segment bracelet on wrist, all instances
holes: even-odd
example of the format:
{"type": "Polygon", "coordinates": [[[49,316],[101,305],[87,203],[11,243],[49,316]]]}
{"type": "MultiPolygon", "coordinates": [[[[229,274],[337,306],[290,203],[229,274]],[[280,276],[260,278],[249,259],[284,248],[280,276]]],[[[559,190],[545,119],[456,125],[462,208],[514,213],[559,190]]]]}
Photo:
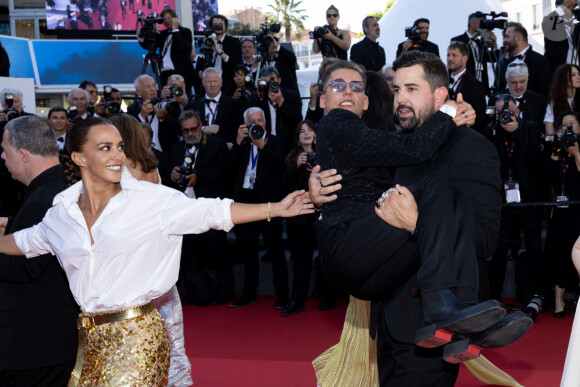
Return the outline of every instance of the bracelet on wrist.
{"type": "Polygon", "coordinates": [[[271,203],[269,202],[268,201],[267,212],[267,219],[265,219],[269,222],[271,221],[270,212],[271,207],[271,203]]]}

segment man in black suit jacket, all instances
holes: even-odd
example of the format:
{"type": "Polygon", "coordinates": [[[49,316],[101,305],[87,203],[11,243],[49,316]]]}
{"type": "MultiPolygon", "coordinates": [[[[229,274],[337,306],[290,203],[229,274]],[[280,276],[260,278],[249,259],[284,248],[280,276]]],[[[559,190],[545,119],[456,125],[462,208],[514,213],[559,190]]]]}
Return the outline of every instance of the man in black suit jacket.
{"type": "Polygon", "coordinates": [[[528,43],[528,37],[527,30],[519,23],[510,22],[506,30],[503,42],[505,51],[500,50],[498,69],[497,90],[502,90],[506,88],[506,83],[505,74],[509,65],[516,59],[522,59],[528,67],[529,76],[528,85],[528,89],[546,96],[548,95],[551,80],[549,64],[544,56],[532,50],[532,48],[528,43]],[[509,55],[506,59],[505,52],[509,55]]]}
{"type": "Polygon", "coordinates": [[[568,59],[572,57],[572,52],[570,42],[578,33],[575,28],[573,33],[572,29],[567,30],[573,19],[573,15],[571,11],[577,6],[577,0],[556,0],[556,9],[544,18],[548,20],[553,29],[544,34],[544,47],[545,51],[544,56],[548,60],[550,68],[550,76],[552,76],[560,64],[569,63],[568,59]]]}
{"type": "Polygon", "coordinates": [[[242,116],[240,103],[235,99],[222,92],[222,86],[223,82],[219,72],[216,68],[211,67],[206,69],[203,73],[202,83],[205,90],[205,95],[201,98],[194,100],[190,105],[190,109],[198,112],[202,118],[203,128],[204,133],[217,136],[221,138],[227,143],[229,147],[234,143],[237,136],[237,129],[242,122],[242,116]]]}
{"type": "Polygon", "coordinates": [[[429,31],[430,21],[425,18],[420,18],[415,21],[413,25],[414,28],[420,28],[420,38],[418,42],[414,43],[410,38],[405,41],[400,43],[397,48],[396,57],[398,58],[402,54],[407,52],[413,50],[432,53],[439,56],[439,50],[437,45],[427,40],[429,35],[429,31]]]}
{"type": "Polygon", "coordinates": [[[234,86],[233,77],[234,75],[233,70],[235,66],[242,63],[242,50],[240,40],[227,34],[228,20],[224,15],[215,14],[211,16],[209,23],[210,28],[215,32],[213,61],[214,67],[220,71],[223,82],[223,91],[229,95],[233,94],[234,86]]]}
{"type": "MultiPolygon", "coordinates": [[[[488,97],[490,93],[487,64],[491,58],[486,54],[484,45],[480,38],[479,31],[480,22],[483,17],[478,17],[475,12],[468,16],[468,28],[463,34],[456,36],[451,39],[451,42],[463,42],[468,46],[469,52],[469,56],[466,67],[468,72],[483,84],[486,94],[488,97]]],[[[496,35],[490,30],[489,37],[491,40],[491,49],[497,49],[496,35]]]]}
{"type": "Polygon", "coordinates": [[[365,36],[364,39],[352,46],[350,52],[350,60],[355,62],[364,66],[367,71],[373,71],[377,72],[381,71],[386,62],[385,52],[383,48],[378,44],[377,40],[380,35],[380,28],[375,17],[371,16],[368,16],[363,19],[362,25],[365,36]]]}
{"type": "MultiPolygon", "coordinates": [[[[280,149],[284,157],[295,145],[295,132],[298,124],[302,118],[302,102],[299,95],[296,91],[280,87],[274,91],[271,86],[262,88],[258,87],[258,91],[250,96],[245,108],[256,106],[261,108],[265,112],[267,129],[272,135],[280,138],[282,145],[280,149]]],[[[275,82],[279,85],[281,81],[280,75],[276,69],[272,67],[265,67],[260,70],[259,77],[259,81],[268,82],[275,82]]]]}
{"type": "MultiPolygon", "coordinates": [[[[226,180],[226,171],[228,151],[225,141],[217,136],[210,136],[202,132],[202,121],[197,111],[187,110],[180,114],[179,120],[184,140],[175,144],[171,153],[172,164],[171,179],[175,188],[180,190],[184,190],[186,195],[193,198],[198,197],[214,198],[230,196],[226,180]],[[180,166],[192,171],[183,177],[183,171],[180,166]]],[[[225,231],[210,230],[202,234],[184,236],[181,259],[180,278],[185,290],[187,297],[184,302],[204,306],[210,304],[222,304],[231,300],[234,295],[233,270],[232,262],[226,251],[227,240],[225,231]]]]}
{"type": "Polygon", "coordinates": [[[473,128],[482,133],[486,125],[486,103],[484,86],[472,75],[466,70],[466,66],[469,55],[468,46],[460,42],[452,42],[448,48],[447,55],[447,67],[451,74],[449,86],[449,99],[456,100],[458,94],[462,94],[464,101],[472,105],[476,113],[476,120],[473,128]]]}
{"type": "Polygon", "coordinates": [[[266,62],[266,67],[275,67],[279,72],[281,80],[281,86],[287,89],[290,89],[299,92],[298,88],[296,72],[297,59],[294,52],[283,46],[278,42],[274,36],[269,35],[267,39],[271,42],[268,46],[268,58],[266,62]]]}
{"type": "MultiPolygon", "coordinates": [[[[0,386],[66,386],[75,362],[77,347],[77,337],[76,320],[80,312],[70,292],[67,279],[56,257],[48,254],[31,260],[25,258],[0,254],[0,386]]],[[[3,153],[2,157],[13,176],[28,187],[22,206],[13,218],[0,218],[0,230],[4,227],[7,234],[30,227],[40,222],[52,204],[54,196],[65,188],[63,169],[59,162],[56,138],[47,121],[33,116],[12,120],[6,127],[2,140],[3,153]]]]}
{"type": "MultiPolygon", "coordinates": [[[[181,26],[176,12],[169,8],[165,8],[161,13],[164,23],[165,29],[156,36],[155,45],[160,50],[159,55],[160,59],[159,68],[161,75],[159,88],[163,87],[167,82],[169,76],[176,73],[182,75],[185,79],[188,95],[191,91],[193,83],[194,71],[191,61],[191,57],[193,37],[190,29],[181,26]]],[[[137,34],[141,43],[143,40],[138,29],[137,34]]]]}

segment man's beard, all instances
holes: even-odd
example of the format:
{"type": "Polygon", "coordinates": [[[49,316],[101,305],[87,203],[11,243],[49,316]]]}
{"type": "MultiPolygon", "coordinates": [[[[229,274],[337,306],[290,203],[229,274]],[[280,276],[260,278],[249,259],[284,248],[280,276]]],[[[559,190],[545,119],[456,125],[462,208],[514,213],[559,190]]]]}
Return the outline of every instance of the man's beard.
{"type": "Polygon", "coordinates": [[[397,117],[399,121],[400,126],[406,131],[413,131],[422,126],[424,122],[430,118],[435,112],[433,108],[429,109],[424,109],[419,111],[419,115],[416,114],[414,109],[409,106],[405,105],[399,105],[397,109],[397,117]],[[410,116],[402,119],[399,115],[399,110],[404,108],[408,110],[413,114],[410,116]]]}
{"type": "Polygon", "coordinates": [[[189,146],[193,146],[199,143],[201,139],[201,136],[190,139],[184,139],[185,143],[189,146]]]}

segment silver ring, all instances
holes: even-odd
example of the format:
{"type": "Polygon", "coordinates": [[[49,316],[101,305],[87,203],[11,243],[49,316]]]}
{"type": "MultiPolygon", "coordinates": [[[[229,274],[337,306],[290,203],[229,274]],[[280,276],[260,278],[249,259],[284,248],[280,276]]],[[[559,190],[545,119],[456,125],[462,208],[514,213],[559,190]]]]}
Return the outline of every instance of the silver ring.
{"type": "Polygon", "coordinates": [[[319,189],[319,194],[322,195],[323,195],[322,190],[322,188],[319,189]]]}
{"type": "Polygon", "coordinates": [[[320,183],[322,180],[322,179],[320,175],[320,173],[316,173],[315,176],[315,177],[320,183]]]}
{"type": "Polygon", "coordinates": [[[468,115],[467,112],[464,112],[464,116],[467,120],[468,115]]]}
{"type": "Polygon", "coordinates": [[[322,180],[319,180],[319,185],[322,187],[324,187],[322,180]]]}

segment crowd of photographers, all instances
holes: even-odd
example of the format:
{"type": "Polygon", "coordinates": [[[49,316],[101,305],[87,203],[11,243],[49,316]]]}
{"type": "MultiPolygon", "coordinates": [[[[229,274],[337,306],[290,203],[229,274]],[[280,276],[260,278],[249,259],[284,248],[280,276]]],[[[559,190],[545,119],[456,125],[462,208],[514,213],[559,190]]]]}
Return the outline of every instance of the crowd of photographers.
{"type": "MultiPolygon", "coordinates": [[[[146,144],[158,158],[161,183],[184,192],[189,197],[227,197],[250,203],[278,201],[288,191],[305,188],[309,170],[315,163],[315,127],[323,115],[319,105],[320,84],[312,83],[305,118],[296,79],[296,56],[273,36],[280,26],[264,26],[260,35],[242,41],[227,34],[228,19],[218,14],[208,17],[208,32],[201,39],[201,55],[192,54],[193,38],[191,31],[180,26],[176,13],[167,8],[154,23],[163,23],[167,29],[158,34],[146,24],[138,33],[141,44],[152,54],[160,56],[154,76],[141,75],[134,80],[136,98],[126,111],[142,124],[146,144]]],[[[547,59],[528,44],[526,29],[519,23],[508,22],[499,15],[476,12],[468,16],[466,32],[451,39],[447,51],[450,99],[462,96],[478,113],[474,128],[492,142],[500,156],[505,202],[502,213],[500,242],[494,257],[480,257],[482,270],[481,299],[502,297],[507,259],[516,260],[517,297],[533,315],[546,305],[553,306],[556,318],[565,314],[565,292],[578,290],[578,276],[568,254],[580,230],[578,201],[580,197],[580,152],[577,144],[580,132],[580,103],[576,92],[580,86],[580,69],[566,62],[566,55],[547,59]],[[493,29],[503,32],[503,46],[498,49],[493,29]],[[542,248],[542,232],[547,221],[547,241],[542,248]],[[497,68],[497,76],[488,72],[488,63],[497,68]]],[[[204,305],[229,303],[235,308],[258,302],[260,234],[272,268],[277,307],[285,317],[305,310],[315,245],[312,215],[285,222],[294,270],[293,285],[289,286],[282,221],[274,219],[236,227],[235,242],[221,230],[184,238],[179,286],[186,304],[204,305]],[[233,261],[244,263],[243,295],[234,301],[233,261]]],[[[339,12],[333,5],[326,10],[327,25],[313,30],[314,48],[325,56],[322,68],[338,59],[350,59],[383,76],[392,89],[394,71],[385,62],[391,58],[377,42],[380,32],[376,18],[370,16],[361,21],[365,37],[351,48],[349,32],[338,28],[339,12]]],[[[75,122],[93,115],[108,117],[122,113],[123,95],[116,89],[106,85],[100,98],[96,84],[86,81],[68,93],[68,109],[53,106],[48,115],[62,151],[67,133],[75,122]]],[[[439,54],[439,47],[428,40],[430,20],[421,18],[404,31],[407,39],[399,44],[396,56],[413,49],[439,54]]],[[[0,217],[15,211],[22,187],[10,179],[4,168],[0,173],[3,188],[0,198],[0,217]]],[[[4,111],[0,112],[0,130],[8,120],[24,115],[21,92],[5,88],[0,94],[4,111]]],[[[332,287],[321,277],[322,311],[334,306],[332,287]]],[[[576,0],[557,0],[560,11],[567,14],[576,6],[576,0]]]]}

